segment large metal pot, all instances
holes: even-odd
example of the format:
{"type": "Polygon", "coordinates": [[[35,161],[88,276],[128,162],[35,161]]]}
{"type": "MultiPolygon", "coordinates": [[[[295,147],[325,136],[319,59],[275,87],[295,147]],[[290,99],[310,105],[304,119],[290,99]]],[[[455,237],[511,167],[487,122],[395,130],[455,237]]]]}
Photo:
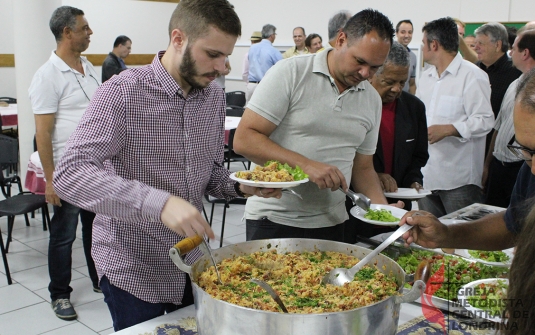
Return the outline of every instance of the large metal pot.
{"type": "MultiPolygon", "coordinates": [[[[413,276],[407,276],[400,266],[393,260],[383,255],[379,255],[373,260],[380,271],[396,278],[400,294],[371,305],[348,311],[317,314],[288,314],[250,309],[215,299],[201,289],[196,283],[200,274],[212,264],[206,248],[206,242],[199,245],[204,254],[193,266],[186,265],[181,256],[189,251],[190,247],[186,248],[174,247],[170,249],[170,255],[174,263],[191,277],[195,304],[198,333],[204,335],[242,335],[303,334],[333,334],[337,335],[352,334],[376,334],[381,335],[396,334],[400,308],[400,303],[415,301],[425,290],[425,280],[417,280],[408,294],[402,294],[404,282],[413,280],[413,276]]],[[[333,241],[306,239],[271,239],[245,242],[220,248],[213,251],[214,260],[218,263],[224,259],[249,254],[254,252],[275,249],[280,253],[300,251],[334,251],[352,255],[361,259],[371,251],[362,247],[333,241]]]]}

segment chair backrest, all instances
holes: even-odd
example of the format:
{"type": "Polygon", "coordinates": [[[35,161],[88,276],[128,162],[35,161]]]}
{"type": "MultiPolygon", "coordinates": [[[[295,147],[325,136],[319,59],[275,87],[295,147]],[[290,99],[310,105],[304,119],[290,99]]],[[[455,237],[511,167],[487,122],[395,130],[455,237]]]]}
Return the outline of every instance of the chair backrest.
{"type": "Polygon", "coordinates": [[[17,103],[17,99],[9,97],[0,97],[0,101],[3,101],[9,104],[15,104],[17,103]]]}
{"type": "Polygon", "coordinates": [[[232,92],[227,92],[226,95],[226,104],[229,106],[235,106],[244,107],[246,103],[246,97],[245,92],[241,91],[234,91],[232,92]]]}
{"type": "Polygon", "coordinates": [[[13,165],[18,164],[19,159],[18,154],[18,140],[15,138],[1,134],[0,135],[0,166],[9,165],[13,165]]]}
{"type": "Polygon", "coordinates": [[[226,109],[226,116],[242,117],[244,112],[244,108],[243,107],[233,106],[227,106],[226,109]]]}

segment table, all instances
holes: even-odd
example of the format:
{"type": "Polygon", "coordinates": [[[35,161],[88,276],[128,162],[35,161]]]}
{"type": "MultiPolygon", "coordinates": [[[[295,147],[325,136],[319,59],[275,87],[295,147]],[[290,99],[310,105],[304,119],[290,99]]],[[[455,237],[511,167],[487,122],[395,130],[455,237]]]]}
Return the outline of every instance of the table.
{"type": "Polygon", "coordinates": [[[30,156],[30,160],[28,162],[28,167],[26,175],[25,184],[25,188],[35,194],[45,194],[46,182],[44,172],[41,164],[39,155],[37,151],[30,156]]]}
{"type": "Polygon", "coordinates": [[[225,119],[225,144],[227,145],[229,140],[230,130],[235,129],[237,128],[241,119],[241,117],[226,116],[225,119]]]}
{"type": "Polygon", "coordinates": [[[6,107],[1,107],[0,105],[0,114],[3,128],[4,127],[6,127],[17,126],[18,124],[17,104],[10,104],[10,105],[6,107]]]}

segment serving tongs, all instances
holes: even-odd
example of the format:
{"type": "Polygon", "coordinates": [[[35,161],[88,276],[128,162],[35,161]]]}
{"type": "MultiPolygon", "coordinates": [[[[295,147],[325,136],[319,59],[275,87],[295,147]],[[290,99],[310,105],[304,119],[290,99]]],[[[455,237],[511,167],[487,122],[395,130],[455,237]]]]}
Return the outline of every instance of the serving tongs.
{"type": "Polygon", "coordinates": [[[177,259],[186,254],[198,246],[204,252],[202,253],[208,254],[211,261],[214,267],[217,277],[219,284],[223,284],[214,258],[210,247],[204,238],[198,235],[193,236],[195,237],[188,237],[180,241],[176,244],[169,250],[169,254],[174,263],[182,270],[182,266],[183,262],[177,259]]]}
{"type": "Polygon", "coordinates": [[[365,210],[369,209],[371,204],[371,200],[363,194],[354,192],[349,189],[346,191],[341,187],[340,186],[339,190],[345,193],[347,197],[349,197],[351,200],[354,206],[358,206],[365,210]]]}

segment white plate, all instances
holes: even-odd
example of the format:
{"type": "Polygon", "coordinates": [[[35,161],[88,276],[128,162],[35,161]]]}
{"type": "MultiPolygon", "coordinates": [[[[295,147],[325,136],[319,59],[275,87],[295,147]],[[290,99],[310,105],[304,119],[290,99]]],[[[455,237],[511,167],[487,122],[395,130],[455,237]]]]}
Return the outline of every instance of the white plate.
{"type": "Polygon", "coordinates": [[[511,266],[514,255],[513,250],[515,249],[511,248],[510,249],[502,250],[505,254],[509,256],[509,260],[508,260],[504,262],[493,262],[478,258],[474,257],[465,249],[459,249],[455,251],[455,254],[472,261],[476,261],[485,264],[493,266],[505,267],[509,267],[511,266]]]}
{"type": "MultiPolygon", "coordinates": [[[[350,211],[351,215],[352,215],[362,221],[372,224],[383,226],[394,226],[398,225],[399,221],[393,222],[386,222],[371,220],[364,217],[367,211],[358,206],[354,206],[350,211]]],[[[389,210],[393,216],[399,218],[400,220],[407,211],[403,209],[388,205],[377,204],[373,204],[369,207],[374,210],[383,209],[389,210]]]]}
{"type": "MultiPolygon", "coordinates": [[[[458,300],[460,304],[468,310],[474,313],[475,316],[489,320],[495,322],[500,323],[502,322],[502,318],[498,316],[494,315],[494,313],[488,312],[476,307],[471,306],[468,300],[469,296],[474,296],[475,291],[474,288],[481,284],[487,284],[496,283],[498,280],[503,281],[508,285],[509,283],[508,279],[500,278],[492,278],[488,279],[483,279],[471,282],[465,285],[459,289],[458,296],[458,300]]],[[[499,303],[503,304],[507,301],[496,301],[493,303],[499,303]]],[[[478,294],[482,294],[482,288],[478,294]]]]}
{"type": "Polygon", "coordinates": [[[299,181],[287,182],[264,182],[254,181],[243,179],[236,177],[236,172],[235,172],[230,175],[230,179],[234,180],[242,184],[247,186],[267,188],[288,188],[297,186],[304,183],[306,183],[310,180],[307,178],[299,181]]]}
{"type": "Polygon", "coordinates": [[[391,198],[404,199],[419,199],[431,194],[431,191],[421,189],[419,194],[416,189],[412,188],[398,188],[397,192],[386,192],[384,193],[385,197],[391,198]]]}

